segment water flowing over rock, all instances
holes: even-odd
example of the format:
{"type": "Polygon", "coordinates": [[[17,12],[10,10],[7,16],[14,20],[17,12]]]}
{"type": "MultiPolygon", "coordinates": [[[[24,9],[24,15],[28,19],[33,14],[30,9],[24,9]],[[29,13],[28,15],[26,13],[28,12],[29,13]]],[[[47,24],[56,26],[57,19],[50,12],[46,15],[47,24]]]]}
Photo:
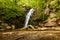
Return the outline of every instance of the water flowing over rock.
{"type": "Polygon", "coordinates": [[[34,11],[33,7],[32,9],[29,9],[31,10],[27,13],[25,23],[25,27],[27,27],[30,17],[34,11]]]}

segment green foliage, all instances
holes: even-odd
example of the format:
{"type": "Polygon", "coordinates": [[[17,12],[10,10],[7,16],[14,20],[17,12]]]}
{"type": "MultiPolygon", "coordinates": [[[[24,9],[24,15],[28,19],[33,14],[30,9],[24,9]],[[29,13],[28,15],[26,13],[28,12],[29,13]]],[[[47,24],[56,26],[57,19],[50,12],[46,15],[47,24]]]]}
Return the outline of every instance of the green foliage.
{"type": "Polygon", "coordinates": [[[47,6],[52,0],[41,0],[37,2],[40,2],[38,3],[39,7],[38,5],[39,9],[39,15],[41,16],[39,16],[41,21],[45,21],[48,17],[49,16],[44,14],[45,9],[47,6]]]}
{"type": "Polygon", "coordinates": [[[25,9],[20,6],[16,5],[14,0],[0,0],[0,18],[4,19],[8,19],[12,17],[21,16],[22,16],[22,13],[25,9]]]}
{"type": "Polygon", "coordinates": [[[44,14],[45,9],[47,6],[48,5],[49,5],[49,9],[55,9],[58,17],[59,17],[60,13],[59,15],[60,12],[56,11],[59,10],[60,10],[60,1],[58,0],[20,0],[21,4],[27,5],[33,7],[33,8],[37,8],[38,10],[39,16],[41,20],[45,20],[45,18],[49,17],[48,16],[44,14]],[[46,17],[46,16],[47,16],[48,17],[46,17]]]}
{"type": "Polygon", "coordinates": [[[34,8],[38,9],[38,13],[41,20],[45,20],[46,17],[44,17],[48,15],[44,15],[44,13],[45,7],[53,0],[20,0],[21,3],[20,4],[31,6],[33,8],[34,8]]]}
{"type": "MultiPolygon", "coordinates": [[[[24,15],[26,14],[24,14],[26,10],[29,11],[26,9],[30,7],[33,8],[35,8],[39,11],[37,13],[39,14],[39,18],[41,21],[45,21],[48,17],[49,16],[44,14],[45,9],[47,6],[48,4],[50,10],[51,9],[55,9],[57,11],[55,11],[58,17],[60,18],[60,0],[0,0],[0,18],[3,19],[9,19],[9,21],[11,17],[12,18],[21,17],[22,20],[22,17],[24,21],[24,15]],[[26,8],[26,7],[27,7],[27,8],[26,8]]],[[[17,22],[19,20],[20,21],[20,19],[17,20],[17,22]]],[[[12,21],[12,20],[11,19],[11,21],[12,21]]],[[[17,23],[16,22],[16,24],[17,24],[17,23]]],[[[19,22],[18,22],[18,23],[19,23],[19,22]]]]}
{"type": "Polygon", "coordinates": [[[59,17],[60,19],[60,0],[53,0],[55,1],[51,1],[50,5],[50,9],[55,9],[56,11],[55,12],[58,18],[59,17]]]}
{"type": "Polygon", "coordinates": [[[25,5],[25,6],[29,6],[33,8],[37,8],[38,10],[39,17],[43,20],[45,20],[45,15],[44,14],[45,8],[48,4],[49,5],[51,6],[48,8],[56,9],[60,9],[60,4],[59,6],[60,2],[59,0],[53,0],[55,1],[51,0],[0,0],[0,18],[7,19],[12,18],[10,17],[23,16],[23,12],[25,11],[25,8],[21,7],[25,5]],[[53,5],[52,3],[53,1],[53,5]],[[42,19],[41,17],[42,15],[42,19]]]}
{"type": "Polygon", "coordinates": [[[60,1],[58,0],[53,0],[55,1],[51,1],[50,4],[50,8],[56,9],[60,9],[60,1]]]}
{"type": "Polygon", "coordinates": [[[59,19],[60,17],[60,10],[57,10],[56,14],[59,19]]]}

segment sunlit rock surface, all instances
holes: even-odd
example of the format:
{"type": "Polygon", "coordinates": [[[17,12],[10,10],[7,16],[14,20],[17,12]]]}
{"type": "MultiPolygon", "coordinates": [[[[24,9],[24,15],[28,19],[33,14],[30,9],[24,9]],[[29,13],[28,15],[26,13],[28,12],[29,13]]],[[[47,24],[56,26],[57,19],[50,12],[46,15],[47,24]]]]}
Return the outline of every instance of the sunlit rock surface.
{"type": "Polygon", "coordinates": [[[51,14],[50,12],[50,15],[47,20],[47,23],[44,25],[48,27],[53,27],[57,26],[57,22],[56,24],[57,19],[58,19],[56,14],[52,12],[51,14]]]}
{"type": "Polygon", "coordinates": [[[0,40],[60,40],[60,31],[13,31],[9,32],[1,32],[0,35],[0,40]]]}

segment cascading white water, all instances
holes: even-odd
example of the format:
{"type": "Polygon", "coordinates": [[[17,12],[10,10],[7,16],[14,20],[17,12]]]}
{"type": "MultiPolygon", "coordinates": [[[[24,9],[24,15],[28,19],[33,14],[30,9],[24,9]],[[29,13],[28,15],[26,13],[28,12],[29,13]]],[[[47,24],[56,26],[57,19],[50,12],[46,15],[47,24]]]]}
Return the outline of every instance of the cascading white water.
{"type": "Polygon", "coordinates": [[[28,25],[28,24],[30,17],[34,11],[34,9],[32,7],[28,13],[27,13],[25,21],[25,27],[29,26],[28,25]]]}

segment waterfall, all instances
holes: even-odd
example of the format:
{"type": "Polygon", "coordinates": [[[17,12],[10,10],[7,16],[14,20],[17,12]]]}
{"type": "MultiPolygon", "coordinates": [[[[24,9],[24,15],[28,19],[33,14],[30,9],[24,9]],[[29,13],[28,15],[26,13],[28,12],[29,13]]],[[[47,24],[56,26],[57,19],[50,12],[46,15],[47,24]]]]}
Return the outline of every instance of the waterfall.
{"type": "Polygon", "coordinates": [[[34,9],[32,7],[29,12],[27,14],[25,20],[25,27],[29,26],[28,25],[28,24],[30,17],[34,11],[34,9]]]}

